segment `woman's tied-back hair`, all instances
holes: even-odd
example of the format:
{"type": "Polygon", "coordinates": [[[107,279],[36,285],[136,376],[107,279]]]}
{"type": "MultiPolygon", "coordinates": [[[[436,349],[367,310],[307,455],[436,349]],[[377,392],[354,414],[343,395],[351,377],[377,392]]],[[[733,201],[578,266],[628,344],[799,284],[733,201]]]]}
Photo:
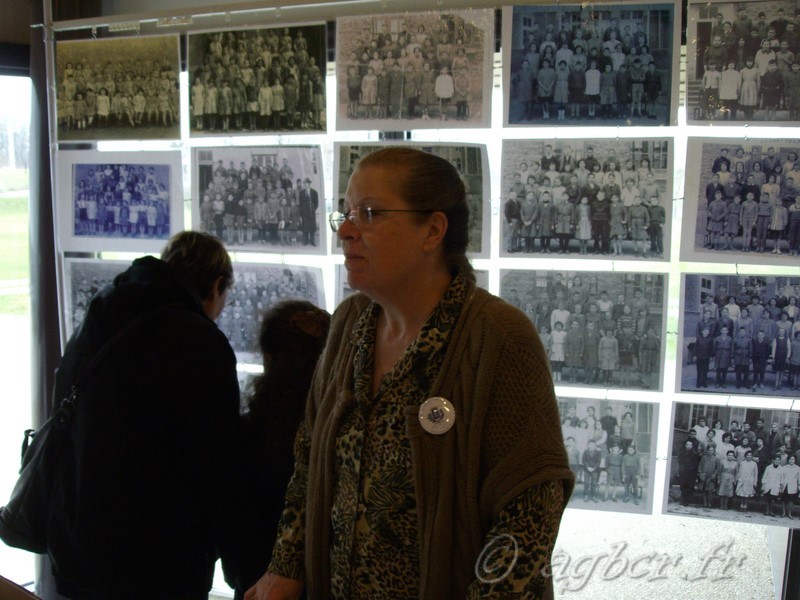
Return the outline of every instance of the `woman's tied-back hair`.
{"type": "Polygon", "coordinates": [[[391,180],[397,187],[398,194],[414,209],[437,211],[444,213],[448,221],[448,226],[443,243],[444,258],[452,273],[459,272],[468,279],[475,280],[472,267],[466,256],[466,252],[469,240],[469,208],[467,203],[465,186],[456,168],[447,160],[429,152],[405,146],[390,146],[375,151],[366,155],[357,163],[356,168],[379,167],[385,168],[398,175],[391,180]]]}
{"type": "Polygon", "coordinates": [[[162,251],[161,259],[170,265],[183,282],[193,290],[198,293],[201,300],[209,298],[213,292],[213,286],[218,277],[222,278],[219,292],[223,292],[231,286],[233,279],[233,270],[230,258],[223,245],[218,238],[208,233],[192,231],[183,231],[172,237],[162,251]]]}

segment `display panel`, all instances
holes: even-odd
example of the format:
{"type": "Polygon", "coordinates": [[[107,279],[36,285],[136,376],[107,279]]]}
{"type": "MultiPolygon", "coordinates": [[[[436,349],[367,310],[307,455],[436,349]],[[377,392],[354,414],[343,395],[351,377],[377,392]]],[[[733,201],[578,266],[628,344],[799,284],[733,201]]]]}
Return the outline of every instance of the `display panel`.
{"type": "Polygon", "coordinates": [[[689,138],[687,150],[685,201],[682,232],[681,259],[711,262],[753,262],[770,265],[797,265],[796,256],[800,250],[800,140],[689,138]]]}
{"type": "Polygon", "coordinates": [[[673,408],[669,465],[665,487],[664,513],[718,520],[726,520],[792,528],[794,516],[800,513],[795,507],[800,476],[798,436],[800,429],[800,413],[776,407],[738,406],[686,403],[674,403],[673,408]]]}
{"type": "Polygon", "coordinates": [[[214,234],[231,250],[313,254],[325,254],[325,207],[321,152],[319,146],[230,146],[209,148],[193,148],[193,199],[192,215],[194,228],[214,234]]]}
{"type": "Polygon", "coordinates": [[[567,506],[573,508],[649,514],[652,510],[656,451],[656,436],[658,429],[658,405],[654,403],[635,402],[594,398],[573,398],[559,396],[558,401],[563,434],[570,466],[576,478],[576,486],[567,506]]]}
{"type": "Polygon", "coordinates": [[[681,338],[678,355],[678,390],[710,393],[786,397],[797,397],[800,386],[800,275],[771,276],[767,275],[684,274],[682,283],[681,338]]]}
{"type": "Polygon", "coordinates": [[[503,38],[504,124],[508,126],[553,125],[587,126],[598,125],[650,126],[676,124],[677,118],[680,31],[675,27],[675,3],[566,4],[503,7],[503,38]]]}
{"type": "Polygon", "coordinates": [[[526,257],[532,254],[552,254],[597,258],[615,257],[642,260],[669,260],[672,217],[673,139],[616,139],[598,140],[503,140],[501,193],[502,201],[500,256],[526,257]]]}
{"type": "Polygon", "coordinates": [[[713,122],[728,125],[758,124],[765,125],[797,125],[800,117],[800,63],[795,60],[800,32],[795,2],[778,0],[747,2],[689,2],[687,10],[687,123],[692,124],[707,124],[713,122]]]}
{"type": "MultiPolygon", "coordinates": [[[[488,158],[485,145],[468,144],[406,142],[403,146],[417,148],[444,158],[457,169],[466,188],[466,197],[470,213],[468,254],[474,258],[488,258],[490,245],[490,187],[488,158]]],[[[392,144],[368,142],[354,144],[336,142],[334,146],[334,188],[336,192],[336,210],[341,210],[349,179],[360,159],[368,154],[392,144]]],[[[333,244],[338,244],[338,240],[334,237],[333,244]]]]}
{"type": "Polygon", "coordinates": [[[291,26],[214,31],[188,35],[190,130],[191,136],[302,132],[324,132],[327,126],[325,69],[326,61],[326,29],[323,23],[291,26]]]}
{"type": "Polygon", "coordinates": [[[534,323],[549,358],[555,384],[585,387],[660,390],[664,352],[667,275],[651,273],[534,271],[524,270],[500,270],[500,297],[522,310],[534,323]]]}
{"type": "Polygon", "coordinates": [[[227,337],[240,363],[261,364],[259,341],[259,334],[263,313],[279,302],[293,299],[306,300],[319,307],[325,309],[326,305],[322,269],[282,264],[261,264],[234,262],[234,280],[227,296],[227,304],[217,320],[218,327],[227,337]]]}
{"type": "Polygon", "coordinates": [[[159,251],[171,235],[183,229],[183,202],[180,152],[119,152],[63,151],[57,154],[58,186],[56,190],[59,242],[62,250],[84,251],[159,251]]]}
{"type": "Polygon", "coordinates": [[[180,70],[179,37],[175,35],[161,35],[57,42],[56,51],[56,109],[58,141],[179,139],[181,122],[179,76],[180,70]]]}
{"type": "Polygon", "coordinates": [[[491,8],[339,17],[336,22],[337,90],[337,130],[372,129],[398,131],[412,129],[438,129],[489,126],[491,114],[492,69],[494,48],[494,12],[491,8]]]}

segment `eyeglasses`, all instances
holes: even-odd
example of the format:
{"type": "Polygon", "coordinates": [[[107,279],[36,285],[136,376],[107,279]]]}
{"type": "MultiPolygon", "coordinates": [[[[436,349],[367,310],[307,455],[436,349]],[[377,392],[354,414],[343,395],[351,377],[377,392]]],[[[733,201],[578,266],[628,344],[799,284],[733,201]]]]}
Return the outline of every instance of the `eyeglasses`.
{"type": "Polygon", "coordinates": [[[329,223],[333,232],[337,232],[347,219],[349,221],[358,228],[363,228],[371,226],[375,219],[387,213],[430,213],[435,211],[427,209],[377,209],[368,206],[354,208],[345,213],[334,211],[329,216],[329,223]]]}

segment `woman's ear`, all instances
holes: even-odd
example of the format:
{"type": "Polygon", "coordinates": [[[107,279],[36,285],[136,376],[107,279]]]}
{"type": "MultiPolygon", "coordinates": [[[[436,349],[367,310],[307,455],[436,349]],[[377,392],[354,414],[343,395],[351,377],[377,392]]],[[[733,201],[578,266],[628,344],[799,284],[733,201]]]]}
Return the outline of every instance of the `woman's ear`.
{"type": "Polygon", "coordinates": [[[427,223],[428,229],[428,234],[424,244],[425,251],[432,251],[442,244],[448,228],[448,220],[444,212],[438,211],[434,211],[430,216],[427,223]]]}

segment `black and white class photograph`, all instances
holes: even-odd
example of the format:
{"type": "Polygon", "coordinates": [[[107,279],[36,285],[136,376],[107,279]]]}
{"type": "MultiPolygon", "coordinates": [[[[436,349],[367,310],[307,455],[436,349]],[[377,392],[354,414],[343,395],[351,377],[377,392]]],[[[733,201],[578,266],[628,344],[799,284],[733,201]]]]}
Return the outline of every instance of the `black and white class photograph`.
{"type": "Polygon", "coordinates": [[[681,250],[681,260],[734,263],[755,261],[760,264],[796,266],[800,243],[800,140],[691,138],[688,142],[681,250]]]}
{"type": "Polygon", "coordinates": [[[529,258],[546,254],[558,254],[564,257],[669,261],[672,222],[673,138],[637,139],[593,139],[503,140],[501,191],[502,197],[500,256],[529,258]]]}
{"type": "Polygon", "coordinates": [[[126,270],[130,265],[130,261],[75,258],[64,258],[65,285],[64,320],[65,329],[62,338],[65,343],[82,322],[86,315],[91,300],[98,292],[111,283],[116,276],[126,270]]]}
{"type": "Polygon", "coordinates": [[[321,151],[319,146],[298,146],[281,145],[273,146],[193,148],[193,221],[196,228],[216,235],[231,250],[301,254],[325,254],[325,206],[321,151]]]}
{"type": "Polygon", "coordinates": [[[228,30],[196,33],[188,35],[189,113],[191,135],[221,135],[283,133],[309,133],[326,131],[326,26],[321,24],[228,30]]]}
{"type": "Polygon", "coordinates": [[[179,77],[180,69],[179,35],[158,35],[70,41],[59,41],[56,45],[56,59],[55,64],[57,133],[59,141],[73,141],[179,139],[181,118],[179,77]]]}
{"type": "Polygon", "coordinates": [[[261,264],[234,262],[234,281],[228,293],[225,307],[216,321],[219,328],[227,337],[240,363],[258,365],[262,364],[258,337],[264,312],[279,302],[292,299],[306,300],[318,307],[327,308],[323,283],[322,269],[284,264],[261,264]]]}
{"type": "Polygon", "coordinates": [[[800,120],[800,58],[796,58],[800,45],[800,13],[797,2],[781,0],[749,2],[688,2],[686,94],[687,110],[687,123],[700,125],[714,122],[727,125],[744,125],[748,123],[763,125],[797,125],[800,120]]]}
{"type": "Polygon", "coordinates": [[[681,325],[682,336],[678,351],[678,391],[797,398],[800,394],[800,274],[784,275],[683,274],[681,325]]]}
{"type": "MultiPolygon", "coordinates": [[[[486,146],[481,144],[454,143],[405,142],[403,146],[416,148],[436,155],[447,160],[459,171],[466,190],[466,197],[470,212],[468,253],[471,258],[489,258],[490,248],[490,224],[491,220],[489,163],[486,146]]],[[[338,210],[342,212],[344,199],[349,179],[361,158],[391,144],[376,142],[352,143],[334,142],[334,188],[337,200],[338,210]]],[[[336,249],[341,247],[338,238],[334,235],[333,245],[336,249]]]]}
{"type": "Polygon", "coordinates": [[[567,507],[571,508],[644,514],[652,513],[656,450],[656,437],[658,429],[658,404],[596,398],[575,398],[559,396],[558,401],[562,432],[570,468],[575,476],[576,484],[567,507]]]}
{"type": "Polygon", "coordinates": [[[795,527],[800,516],[798,493],[800,486],[800,447],[797,440],[800,433],[800,412],[773,407],[717,405],[675,402],[673,406],[673,418],[663,512],[675,515],[781,527],[795,527]]]}
{"type": "Polygon", "coordinates": [[[58,179],[57,199],[59,214],[64,218],[59,220],[62,247],[67,250],[148,250],[159,251],[172,234],[183,229],[183,205],[180,157],[180,152],[119,152],[63,151],[57,157],[58,179]]]}
{"type": "Polygon", "coordinates": [[[549,360],[555,386],[565,385],[603,389],[614,388],[657,391],[661,389],[665,345],[667,275],[652,273],[535,271],[531,270],[500,270],[500,297],[521,310],[530,318],[537,330],[549,360]]]}
{"type": "Polygon", "coordinates": [[[494,9],[469,9],[342,17],[336,19],[337,130],[379,129],[386,131],[421,129],[490,127],[495,25],[494,9]]]}
{"type": "Polygon", "coordinates": [[[648,3],[560,3],[530,6],[507,6],[503,8],[503,83],[506,126],[558,125],[581,126],[660,126],[677,124],[679,72],[680,15],[674,2],[648,3]]]}

